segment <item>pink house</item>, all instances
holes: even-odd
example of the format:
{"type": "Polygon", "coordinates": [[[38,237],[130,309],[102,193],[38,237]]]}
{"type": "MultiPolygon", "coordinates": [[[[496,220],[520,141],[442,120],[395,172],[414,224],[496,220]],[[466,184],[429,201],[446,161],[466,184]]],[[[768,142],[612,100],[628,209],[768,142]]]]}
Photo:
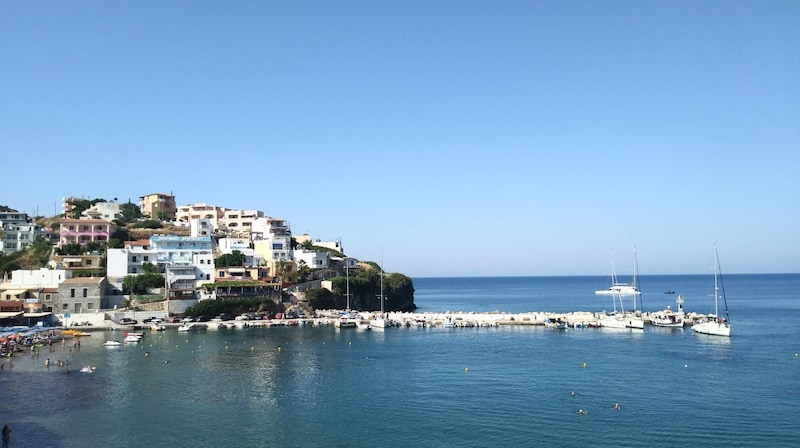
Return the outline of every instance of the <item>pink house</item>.
{"type": "Polygon", "coordinates": [[[59,247],[69,244],[77,243],[83,245],[92,242],[98,242],[102,243],[107,242],[110,236],[115,231],[115,225],[110,221],[95,219],[62,219],[60,225],[60,234],[59,247]]]}

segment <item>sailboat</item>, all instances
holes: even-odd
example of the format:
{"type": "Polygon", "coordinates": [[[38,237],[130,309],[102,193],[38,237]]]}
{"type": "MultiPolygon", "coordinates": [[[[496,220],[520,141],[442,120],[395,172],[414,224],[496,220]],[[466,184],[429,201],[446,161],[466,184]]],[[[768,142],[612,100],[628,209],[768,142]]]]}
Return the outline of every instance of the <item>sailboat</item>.
{"type": "Polygon", "coordinates": [[[336,320],[334,324],[336,328],[357,328],[357,319],[353,317],[350,307],[350,301],[349,274],[349,270],[348,261],[345,257],[346,283],[346,309],[344,313],[336,320]]]}
{"type": "Polygon", "coordinates": [[[731,325],[729,321],[729,313],[723,285],[716,242],[715,241],[714,246],[714,301],[715,311],[713,315],[709,315],[707,321],[695,324],[691,327],[695,332],[703,334],[730,337],[731,329],[731,325]],[[719,300],[721,297],[725,307],[725,318],[719,316],[719,300]]]}
{"type": "Polygon", "coordinates": [[[383,256],[381,256],[380,288],[380,293],[379,297],[380,305],[380,315],[370,320],[370,327],[382,329],[387,328],[391,326],[390,320],[386,318],[384,310],[384,304],[385,300],[384,291],[384,279],[383,260],[383,256]]]}
{"type": "Polygon", "coordinates": [[[637,295],[642,295],[637,286],[638,278],[638,263],[636,251],[634,247],[634,267],[633,280],[632,284],[622,283],[617,282],[613,261],[613,257],[611,258],[612,278],[612,286],[606,290],[594,291],[599,295],[611,295],[614,308],[613,314],[604,316],[599,323],[602,327],[613,328],[621,328],[644,329],[644,320],[636,314],[636,299],[637,295]],[[633,311],[625,313],[622,297],[633,297],[633,311]],[[617,310],[617,302],[619,302],[619,313],[617,310]]]}
{"type": "Polygon", "coordinates": [[[624,315],[624,322],[626,327],[634,329],[644,329],[644,321],[641,316],[641,312],[637,313],[636,303],[638,295],[641,306],[641,291],[639,290],[638,267],[638,261],[636,249],[634,246],[634,267],[632,288],[634,292],[632,295],[633,302],[631,311],[624,315]]]}
{"type": "Polygon", "coordinates": [[[625,296],[636,295],[640,295],[641,293],[637,288],[634,277],[634,284],[622,283],[617,281],[613,259],[613,254],[611,257],[611,286],[607,289],[595,291],[595,294],[600,295],[625,296]]]}

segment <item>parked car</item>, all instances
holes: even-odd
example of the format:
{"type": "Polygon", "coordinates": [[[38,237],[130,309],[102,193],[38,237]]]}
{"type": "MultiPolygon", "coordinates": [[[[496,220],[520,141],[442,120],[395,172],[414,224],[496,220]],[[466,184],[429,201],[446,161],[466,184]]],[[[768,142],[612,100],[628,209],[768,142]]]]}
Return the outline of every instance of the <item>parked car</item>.
{"type": "Polygon", "coordinates": [[[131,318],[123,318],[118,322],[122,325],[134,325],[138,324],[138,321],[131,318]]]}
{"type": "Polygon", "coordinates": [[[141,322],[146,323],[151,323],[156,322],[161,320],[154,316],[151,316],[146,318],[141,322]]]}
{"type": "Polygon", "coordinates": [[[169,318],[168,322],[171,323],[181,323],[182,318],[175,316],[177,317],[173,317],[169,318]]]}

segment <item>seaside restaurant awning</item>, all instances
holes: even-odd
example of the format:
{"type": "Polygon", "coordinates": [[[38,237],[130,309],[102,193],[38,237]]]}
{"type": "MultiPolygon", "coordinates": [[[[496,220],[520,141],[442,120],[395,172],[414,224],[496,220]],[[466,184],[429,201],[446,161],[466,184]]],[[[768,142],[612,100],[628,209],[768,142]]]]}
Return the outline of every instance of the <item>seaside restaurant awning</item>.
{"type": "Polygon", "coordinates": [[[24,313],[21,311],[17,311],[13,312],[0,312],[0,319],[9,319],[18,317],[22,315],[24,313]]]}

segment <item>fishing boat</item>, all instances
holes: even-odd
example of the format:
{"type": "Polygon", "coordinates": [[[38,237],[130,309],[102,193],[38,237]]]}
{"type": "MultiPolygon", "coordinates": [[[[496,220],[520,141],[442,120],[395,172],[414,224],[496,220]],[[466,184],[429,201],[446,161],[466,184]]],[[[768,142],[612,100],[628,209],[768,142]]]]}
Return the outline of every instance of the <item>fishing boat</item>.
{"type": "Polygon", "coordinates": [[[723,284],[716,242],[714,245],[714,314],[709,315],[706,321],[694,324],[692,328],[696,333],[719,336],[730,337],[731,329],[731,325],[729,319],[729,312],[723,284]],[[721,297],[725,308],[725,317],[719,316],[719,303],[721,297]]]}
{"type": "Polygon", "coordinates": [[[661,327],[681,328],[684,326],[685,316],[683,309],[683,304],[684,302],[680,294],[676,297],[677,311],[673,311],[669,305],[665,310],[654,313],[651,316],[650,321],[653,325],[661,327]]]}

